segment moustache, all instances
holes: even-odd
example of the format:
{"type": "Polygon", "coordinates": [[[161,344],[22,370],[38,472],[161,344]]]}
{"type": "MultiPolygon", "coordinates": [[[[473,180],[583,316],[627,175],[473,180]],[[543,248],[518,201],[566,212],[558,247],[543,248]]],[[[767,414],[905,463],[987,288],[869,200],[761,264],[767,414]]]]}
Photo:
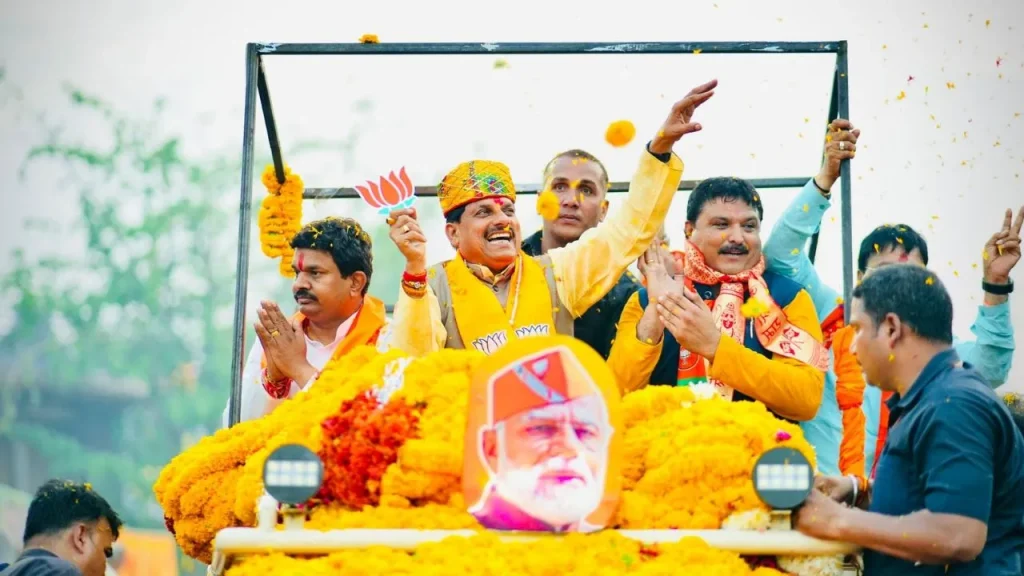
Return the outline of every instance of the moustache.
{"type": "Polygon", "coordinates": [[[734,245],[724,247],[719,250],[719,254],[738,255],[745,255],[749,253],[749,249],[744,246],[738,246],[734,245]]]}
{"type": "Polygon", "coordinates": [[[317,298],[309,291],[304,289],[300,289],[294,293],[294,298],[296,302],[301,298],[310,300],[316,302],[317,298]]]}

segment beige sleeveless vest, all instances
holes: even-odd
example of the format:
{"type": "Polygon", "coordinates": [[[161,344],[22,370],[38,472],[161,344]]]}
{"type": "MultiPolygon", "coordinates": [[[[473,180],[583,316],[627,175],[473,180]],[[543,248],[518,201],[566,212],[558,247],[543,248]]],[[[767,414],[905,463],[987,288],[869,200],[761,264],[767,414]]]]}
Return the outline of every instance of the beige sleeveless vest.
{"type": "MultiPolygon", "coordinates": [[[[447,261],[431,266],[428,276],[428,282],[438,301],[441,313],[441,320],[446,330],[448,336],[444,348],[459,349],[466,349],[457,326],[452,308],[452,295],[444,265],[451,261],[447,261]]],[[[571,313],[565,305],[559,301],[556,286],[555,275],[550,259],[545,255],[533,257],[545,271],[545,277],[552,304],[554,329],[557,334],[574,336],[574,319],[571,313]]],[[[502,302],[503,307],[508,303],[502,302]]]]}

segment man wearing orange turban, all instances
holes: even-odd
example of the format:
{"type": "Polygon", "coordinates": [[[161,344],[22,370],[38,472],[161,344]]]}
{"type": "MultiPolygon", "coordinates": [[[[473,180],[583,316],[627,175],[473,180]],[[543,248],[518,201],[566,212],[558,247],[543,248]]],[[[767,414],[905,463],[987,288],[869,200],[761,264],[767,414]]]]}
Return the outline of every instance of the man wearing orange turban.
{"type": "Polygon", "coordinates": [[[481,159],[463,163],[447,174],[438,187],[438,196],[446,219],[445,232],[457,255],[452,260],[426,268],[426,240],[413,209],[396,210],[390,214],[391,237],[407,260],[401,290],[395,309],[391,345],[417,356],[445,348],[472,348],[491,354],[515,338],[552,334],[573,334],[573,322],[608,292],[628,266],[647,248],[665,217],[682,175],[683,164],[672,152],[673,145],[686,134],[700,130],[700,125],[691,121],[695,109],[713,95],[716,80],[693,89],[687,97],[676,103],[660,131],[644,152],[624,206],[576,242],[534,258],[522,253],[520,228],[515,206],[515,189],[507,165],[481,159]]]}

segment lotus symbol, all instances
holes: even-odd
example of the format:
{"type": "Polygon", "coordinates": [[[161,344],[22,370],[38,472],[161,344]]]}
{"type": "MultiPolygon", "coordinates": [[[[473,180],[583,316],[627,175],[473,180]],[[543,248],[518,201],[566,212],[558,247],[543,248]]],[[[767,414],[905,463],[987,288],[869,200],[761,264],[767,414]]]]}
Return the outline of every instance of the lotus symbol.
{"type": "Polygon", "coordinates": [[[356,190],[364,201],[372,207],[377,209],[379,214],[386,215],[394,210],[407,208],[411,206],[415,199],[415,189],[404,167],[402,167],[397,176],[392,170],[388,175],[379,177],[379,184],[368,180],[365,186],[355,186],[356,190]]]}

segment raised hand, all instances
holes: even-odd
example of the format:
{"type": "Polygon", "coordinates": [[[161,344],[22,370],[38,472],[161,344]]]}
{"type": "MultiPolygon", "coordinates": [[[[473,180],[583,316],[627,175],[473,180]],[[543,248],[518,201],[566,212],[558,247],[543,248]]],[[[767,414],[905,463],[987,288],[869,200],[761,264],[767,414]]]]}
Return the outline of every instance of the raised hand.
{"type": "Polygon", "coordinates": [[[1006,209],[1002,228],[988,240],[984,248],[984,280],[993,284],[1006,284],[1010,281],[1009,274],[1021,258],[1021,232],[1024,225],[1024,206],[1022,206],[1014,221],[1012,209],[1006,209]]]}
{"type": "Polygon", "coordinates": [[[860,130],[855,128],[849,120],[843,119],[836,119],[830,123],[825,145],[825,157],[819,173],[815,178],[817,185],[828,191],[840,176],[841,165],[842,161],[855,158],[856,145],[860,135],[860,130]]]}
{"type": "Polygon", "coordinates": [[[714,95],[714,90],[718,84],[718,80],[712,80],[691,90],[686,97],[674,104],[667,118],[664,122],[657,135],[650,144],[650,152],[657,154],[664,154],[672,151],[672,146],[685,135],[702,129],[701,125],[692,121],[696,109],[714,95]]]}
{"type": "Polygon", "coordinates": [[[417,214],[415,208],[409,208],[392,211],[387,220],[390,225],[389,236],[406,259],[406,271],[415,274],[425,273],[426,269],[426,239],[417,220],[417,214]]]}

